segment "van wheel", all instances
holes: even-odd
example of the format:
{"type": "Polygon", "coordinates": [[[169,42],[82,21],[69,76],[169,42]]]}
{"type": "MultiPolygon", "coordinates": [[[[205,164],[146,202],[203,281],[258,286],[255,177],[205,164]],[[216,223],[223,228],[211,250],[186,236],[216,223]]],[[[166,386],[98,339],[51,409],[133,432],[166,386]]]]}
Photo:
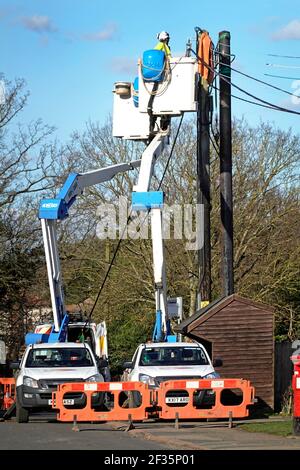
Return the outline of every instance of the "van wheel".
{"type": "Polygon", "coordinates": [[[128,393],[129,403],[129,407],[132,408],[137,408],[141,406],[142,402],[142,397],[140,393],[136,391],[133,391],[128,393]]]}
{"type": "Polygon", "coordinates": [[[16,419],[18,423],[27,423],[29,419],[29,413],[28,409],[21,407],[17,399],[16,406],[16,419]]]}

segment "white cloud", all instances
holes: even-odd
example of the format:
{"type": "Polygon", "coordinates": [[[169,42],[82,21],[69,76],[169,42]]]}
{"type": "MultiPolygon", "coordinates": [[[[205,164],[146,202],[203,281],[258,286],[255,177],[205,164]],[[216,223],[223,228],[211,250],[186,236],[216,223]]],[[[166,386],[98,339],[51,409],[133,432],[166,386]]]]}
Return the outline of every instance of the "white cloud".
{"type": "Polygon", "coordinates": [[[300,80],[294,80],[292,83],[291,87],[294,91],[293,90],[293,95],[291,98],[292,104],[299,107],[300,105],[300,80]]]}
{"type": "Polygon", "coordinates": [[[57,31],[57,30],[52,23],[51,19],[47,16],[37,15],[32,15],[34,16],[26,17],[21,18],[21,22],[26,29],[39,33],[51,33],[57,31]]]}
{"type": "Polygon", "coordinates": [[[276,16],[270,16],[263,19],[259,22],[252,24],[246,28],[252,34],[257,34],[265,36],[266,32],[270,30],[270,28],[274,29],[275,25],[275,23],[279,23],[279,22],[281,18],[276,16]]]}
{"type": "Polygon", "coordinates": [[[285,40],[300,40],[300,19],[297,19],[293,20],[273,34],[271,38],[276,41],[285,40]]]}
{"type": "Polygon", "coordinates": [[[112,23],[110,23],[103,29],[97,32],[84,34],[82,37],[82,39],[90,41],[105,41],[112,40],[115,38],[118,28],[116,24],[112,23]]]}
{"type": "Polygon", "coordinates": [[[294,111],[300,112],[300,98],[298,98],[295,96],[291,97],[290,97],[282,101],[278,104],[278,106],[294,111]]]}
{"type": "Polygon", "coordinates": [[[113,71],[119,73],[129,74],[133,76],[137,75],[137,60],[132,58],[124,57],[116,57],[112,59],[110,66],[113,71]]]}

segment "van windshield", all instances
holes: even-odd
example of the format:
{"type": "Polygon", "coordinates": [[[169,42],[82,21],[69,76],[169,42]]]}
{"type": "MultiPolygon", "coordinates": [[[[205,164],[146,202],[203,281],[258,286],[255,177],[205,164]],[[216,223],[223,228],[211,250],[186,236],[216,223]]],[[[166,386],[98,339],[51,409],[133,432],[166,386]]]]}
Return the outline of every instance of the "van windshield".
{"type": "Polygon", "coordinates": [[[153,347],[151,348],[145,348],[142,352],[140,359],[139,365],[144,366],[170,366],[177,365],[175,366],[198,365],[209,365],[208,359],[205,353],[202,348],[196,347],[167,347],[157,348],[153,347]]]}
{"type": "Polygon", "coordinates": [[[85,348],[45,348],[41,349],[32,349],[29,353],[27,358],[25,367],[31,368],[64,367],[87,367],[94,366],[92,358],[89,351],[85,348]]]}

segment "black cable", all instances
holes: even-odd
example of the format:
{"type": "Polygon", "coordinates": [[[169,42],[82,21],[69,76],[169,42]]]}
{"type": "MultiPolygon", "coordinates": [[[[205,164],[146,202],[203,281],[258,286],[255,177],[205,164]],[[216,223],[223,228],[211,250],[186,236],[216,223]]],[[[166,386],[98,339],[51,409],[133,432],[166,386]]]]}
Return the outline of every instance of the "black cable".
{"type": "Polygon", "coordinates": [[[210,134],[209,133],[209,138],[212,144],[217,155],[218,156],[219,156],[220,150],[217,146],[213,139],[212,138],[210,134]]]}
{"type": "Polygon", "coordinates": [[[257,82],[265,85],[282,92],[287,94],[291,96],[294,96],[294,94],[288,91],[276,86],[264,81],[245,73],[238,70],[228,65],[221,62],[218,63],[221,65],[223,65],[229,68],[233,71],[240,74],[257,82]]]}
{"type": "Polygon", "coordinates": [[[257,106],[262,107],[266,109],[270,109],[278,111],[281,111],[271,106],[265,105],[261,103],[258,103],[254,101],[248,100],[244,98],[234,95],[230,95],[234,98],[247,103],[252,104],[257,106]]]}
{"type": "Polygon", "coordinates": [[[276,57],[285,58],[300,59],[300,57],[298,56],[290,56],[284,55],[270,54],[266,54],[269,56],[276,57]]]}
{"type": "MultiPolygon", "coordinates": [[[[121,236],[114,251],[113,255],[101,285],[95,300],[92,308],[89,314],[83,329],[85,330],[86,326],[90,321],[98,301],[103,290],[116,257],[123,239],[123,236],[130,220],[132,212],[132,208],[131,210],[121,236]]],[[[184,115],[182,115],[172,147],[171,151],[166,164],[158,189],[160,189],[162,183],[168,167],[176,142],[179,132],[184,115]]],[[[149,211],[148,210],[147,215],[148,215],[149,211]]],[[[148,217],[146,216],[144,220],[148,217]]]]}
{"type": "MultiPolygon", "coordinates": [[[[275,110],[283,112],[292,113],[290,114],[300,115],[300,113],[296,111],[295,111],[285,108],[279,106],[262,99],[250,93],[234,84],[231,80],[227,80],[226,76],[222,75],[224,74],[219,74],[222,80],[223,80],[227,83],[240,91],[250,97],[270,107],[275,110]]],[[[214,72],[212,68],[191,49],[191,50],[197,58],[199,62],[199,59],[210,71],[214,72]]]]}
{"type": "Polygon", "coordinates": [[[85,329],[87,324],[89,323],[94,311],[101,294],[103,290],[116,257],[122,241],[123,240],[123,236],[130,220],[132,210],[131,210],[126,222],[126,224],[124,228],[121,236],[118,241],[117,245],[115,249],[111,260],[99,290],[95,300],[92,308],[85,323],[84,328],[85,329]]]}
{"type": "Polygon", "coordinates": [[[299,112],[285,108],[282,107],[269,102],[258,97],[243,89],[231,82],[232,81],[227,80],[226,76],[220,74],[221,79],[225,81],[227,83],[231,85],[235,88],[239,90],[239,91],[264,104],[275,110],[292,114],[299,115],[300,115],[300,112],[299,112]]]}
{"type": "MultiPolygon", "coordinates": [[[[268,109],[277,110],[277,109],[272,106],[270,106],[255,102],[255,101],[248,100],[244,98],[237,96],[233,94],[230,94],[231,97],[247,103],[251,104],[268,109]]],[[[220,89],[218,87],[214,86],[213,87],[214,89],[220,91],[220,89]]]]}
{"type": "Polygon", "coordinates": [[[230,60],[231,64],[236,58],[236,54],[230,53],[231,54],[226,53],[222,53],[222,54],[221,53],[218,48],[219,45],[229,46],[228,45],[221,43],[218,42],[216,46],[213,50],[214,50],[215,55],[221,55],[225,56],[228,57],[232,57],[231,62],[230,60]]]}
{"type": "Polygon", "coordinates": [[[276,78],[284,79],[295,80],[300,80],[300,79],[298,76],[297,78],[293,77],[287,77],[270,74],[266,74],[266,73],[263,75],[276,78]]]}
{"type": "Polygon", "coordinates": [[[167,161],[163,174],[158,187],[158,191],[160,189],[164,178],[170,162],[174,149],[178,136],[181,125],[183,120],[184,114],[182,114],[180,122],[177,129],[176,135],[175,135],[173,143],[170,154],[167,161]]]}
{"type": "Polygon", "coordinates": [[[282,64],[276,64],[266,63],[265,65],[267,66],[280,68],[284,68],[299,69],[300,67],[300,66],[296,65],[298,66],[291,65],[293,66],[282,64]]]}

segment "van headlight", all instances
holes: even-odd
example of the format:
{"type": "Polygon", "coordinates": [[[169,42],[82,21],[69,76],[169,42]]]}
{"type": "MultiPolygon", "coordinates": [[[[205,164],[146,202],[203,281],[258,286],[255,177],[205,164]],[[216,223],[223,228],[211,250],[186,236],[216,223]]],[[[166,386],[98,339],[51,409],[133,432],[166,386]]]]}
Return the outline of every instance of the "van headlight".
{"type": "Polygon", "coordinates": [[[96,374],[92,376],[91,376],[84,381],[88,382],[103,382],[103,378],[100,374],[96,374]]]}
{"type": "Polygon", "coordinates": [[[220,374],[216,372],[211,372],[213,373],[210,373],[202,377],[204,379],[209,379],[220,378],[220,374]]]}
{"type": "Polygon", "coordinates": [[[39,388],[38,381],[30,377],[26,376],[24,376],[23,383],[23,385],[33,388],[39,388]]]}
{"type": "Polygon", "coordinates": [[[156,386],[156,383],[154,378],[148,375],[144,374],[139,374],[139,381],[152,386],[156,386]]]}

